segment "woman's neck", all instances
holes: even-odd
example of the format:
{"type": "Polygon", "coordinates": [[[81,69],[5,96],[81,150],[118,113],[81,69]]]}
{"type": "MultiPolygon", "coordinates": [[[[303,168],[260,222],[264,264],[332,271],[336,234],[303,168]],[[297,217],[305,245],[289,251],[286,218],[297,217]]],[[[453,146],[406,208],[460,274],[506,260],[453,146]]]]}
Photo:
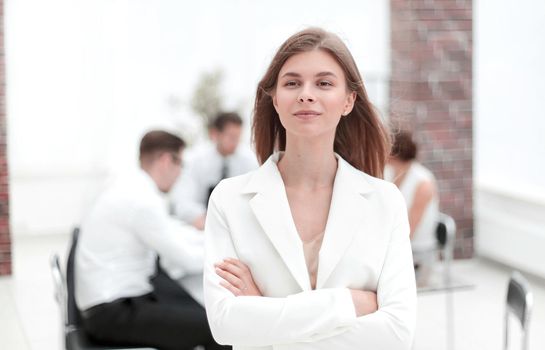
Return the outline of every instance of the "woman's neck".
{"type": "Polygon", "coordinates": [[[394,171],[394,177],[393,182],[399,187],[402,183],[406,176],[406,174],[411,166],[412,165],[412,161],[396,161],[391,164],[394,171]]]}
{"type": "Polygon", "coordinates": [[[333,149],[333,142],[325,143],[321,140],[314,141],[307,139],[291,139],[288,137],[286,141],[286,149],[278,163],[278,168],[286,187],[304,187],[310,189],[332,186],[334,181],[337,168],[337,161],[333,149]]]}

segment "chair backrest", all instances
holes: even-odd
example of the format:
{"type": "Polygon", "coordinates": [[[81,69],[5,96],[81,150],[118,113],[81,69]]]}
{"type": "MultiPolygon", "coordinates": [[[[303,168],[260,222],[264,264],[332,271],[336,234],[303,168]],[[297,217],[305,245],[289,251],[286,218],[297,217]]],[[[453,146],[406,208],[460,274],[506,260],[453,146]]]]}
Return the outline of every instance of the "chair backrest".
{"type": "Polygon", "coordinates": [[[522,331],[522,349],[527,349],[528,345],[528,336],[529,322],[533,301],[533,296],[530,290],[529,284],[527,281],[519,272],[514,271],[508,283],[506,302],[505,323],[505,349],[508,349],[509,333],[509,315],[515,316],[521,327],[522,331]]]}
{"type": "Polygon", "coordinates": [[[77,327],[81,326],[81,315],[79,310],[76,304],[75,297],[75,257],[79,235],[80,230],[77,226],[72,233],[72,237],[70,246],[68,254],[66,269],[66,281],[67,313],[67,325],[77,327]]]}
{"type": "Polygon", "coordinates": [[[452,217],[444,213],[440,213],[438,222],[436,230],[436,238],[439,248],[444,249],[449,245],[453,245],[455,239],[456,231],[456,223],[452,217]]]}
{"type": "Polygon", "coordinates": [[[81,327],[82,321],[82,317],[75,300],[75,257],[80,230],[77,226],[72,233],[72,237],[68,253],[65,277],[63,274],[58,254],[54,254],[51,258],[50,262],[54,285],[55,298],[60,306],[62,318],[63,316],[65,349],[70,350],[157,350],[150,347],[125,346],[97,344],[89,338],[81,327]]]}
{"type": "Polygon", "coordinates": [[[51,256],[50,261],[50,266],[53,282],[54,292],[54,296],[60,309],[60,313],[62,318],[63,325],[67,326],[67,300],[65,279],[62,272],[59,255],[56,253],[51,256]]]}

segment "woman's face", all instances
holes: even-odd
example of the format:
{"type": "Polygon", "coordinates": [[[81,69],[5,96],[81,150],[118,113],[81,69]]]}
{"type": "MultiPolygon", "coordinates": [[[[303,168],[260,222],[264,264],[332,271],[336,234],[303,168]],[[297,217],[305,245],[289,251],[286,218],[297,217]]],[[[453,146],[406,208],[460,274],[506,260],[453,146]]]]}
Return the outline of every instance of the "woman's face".
{"type": "Polygon", "coordinates": [[[280,70],[275,91],[273,95],[273,104],[288,135],[293,135],[301,137],[312,137],[328,135],[334,138],[336,127],[341,117],[348,114],[352,110],[356,96],[355,92],[348,91],[344,72],[341,67],[331,55],[321,50],[314,50],[297,54],[289,58],[280,70]]]}

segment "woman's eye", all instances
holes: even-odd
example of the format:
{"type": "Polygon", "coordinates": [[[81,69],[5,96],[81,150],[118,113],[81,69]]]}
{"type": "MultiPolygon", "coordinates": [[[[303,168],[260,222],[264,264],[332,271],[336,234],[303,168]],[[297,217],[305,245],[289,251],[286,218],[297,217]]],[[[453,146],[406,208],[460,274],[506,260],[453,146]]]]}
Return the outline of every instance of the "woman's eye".
{"type": "Polygon", "coordinates": [[[295,81],[289,81],[284,84],[284,85],[289,87],[293,86],[297,86],[298,83],[295,81]]]}
{"type": "Polygon", "coordinates": [[[327,81],[320,81],[319,84],[319,86],[324,87],[334,86],[333,85],[331,82],[327,81]]]}

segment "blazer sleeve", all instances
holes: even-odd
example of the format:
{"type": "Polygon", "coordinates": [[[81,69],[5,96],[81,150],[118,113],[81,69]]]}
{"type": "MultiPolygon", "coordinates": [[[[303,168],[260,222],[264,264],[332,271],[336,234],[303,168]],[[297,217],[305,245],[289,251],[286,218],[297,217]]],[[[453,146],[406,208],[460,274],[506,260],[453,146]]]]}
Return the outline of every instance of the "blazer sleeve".
{"type": "Polygon", "coordinates": [[[221,182],[210,198],[205,229],[205,245],[204,292],[206,311],[213,336],[218,343],[245,346],[269,346],[275,344],[291,344],[298,341],[315,340],[345,332],[356,322],[356,315],[350,292],[347,288],[337,288],[307,291],[281,298],[243,296],[237,297],[219,284],[221,279],[215,272],[213,264],[227,257],[237,257],[226,220],[219,201],[221,182]]]}
{"type": "Polygon", "coordinates": [[[393,228],[385,259],[378,283],[377,291],[378,311],[362,317],[358,317],[356,322],[347,332],[316,341],[308,342],[299,342],[285,346],[281,345],[274,346],[275,350],[291,349],[289,350],[308,349],[327,349],[345,350],[354,349],[394,349],[398,350],[411,349],[413,340],[416,320],[416,290],[411,247],[409,237],[410,232],[406,208],[402,197],[396,189],[397,198],[392,198],[397,207],[393,228]]]}

